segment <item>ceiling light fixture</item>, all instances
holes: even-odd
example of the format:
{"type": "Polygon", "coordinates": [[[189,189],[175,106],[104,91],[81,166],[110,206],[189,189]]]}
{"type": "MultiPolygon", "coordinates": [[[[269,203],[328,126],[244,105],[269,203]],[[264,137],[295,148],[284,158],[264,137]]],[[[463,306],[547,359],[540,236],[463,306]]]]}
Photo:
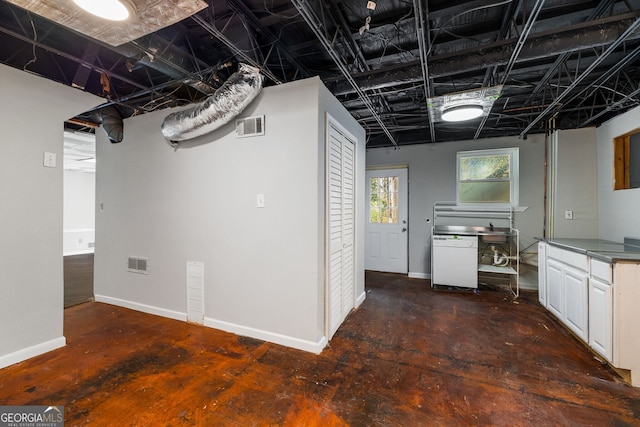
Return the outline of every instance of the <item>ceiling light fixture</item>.
{"type": "Polygon", "coordinates": [[[502,95],[502,85],[488,87],[484,87],[477,89],[445,94],[427,99],[427,105],[430,121],[434,123],[445,121],[452,122],[470,120],[479,116],[488,116],[492,109],[494,102],[502,95]]]}
{"type": "Polygon", "coordinates": [[[468,104],[466,105],[459,105],[447,108],[442,113],[442,120],[450,122],[457,122],[471,120],[482,116],[484,111],[483,107],[479,105],[468,104]]]}
{"type": "Polygon", "coordinates": [[[124,21],[135,15],[135,8],[133,4],[127,0],[73,0],[77,5],[86,11],[100,18],[112,21],[124,21]]]}

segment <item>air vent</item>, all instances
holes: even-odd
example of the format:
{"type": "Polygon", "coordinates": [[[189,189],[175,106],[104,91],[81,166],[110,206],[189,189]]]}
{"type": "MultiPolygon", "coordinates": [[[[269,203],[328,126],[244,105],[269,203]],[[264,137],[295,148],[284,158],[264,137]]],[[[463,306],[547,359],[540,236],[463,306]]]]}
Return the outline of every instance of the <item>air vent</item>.
{"type": "Polygon", "coordinates": [[[128,271],[131,272],[144,274],[148,274],[148,259],[144,258],[134,257],[128,257],[128,271]]]}
{"type": "Polygon", "coordinates": [[[236,120],[236,129],[237,137],[246,137],[264,135],[264,124],[265,116],[263,115],[261,116],[257,116],[246,118],[236,120]]]}

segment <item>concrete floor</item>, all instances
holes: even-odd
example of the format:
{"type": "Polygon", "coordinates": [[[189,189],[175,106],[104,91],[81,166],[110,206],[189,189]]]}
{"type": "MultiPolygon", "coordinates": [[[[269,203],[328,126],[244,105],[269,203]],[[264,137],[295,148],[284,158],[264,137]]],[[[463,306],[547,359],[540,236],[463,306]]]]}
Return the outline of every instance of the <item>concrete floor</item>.
{"type": "Polygon", "coordinates": [[[610,369],[602,364],[537,303],[537,294],[525,291],[517,301],[504,289],[484,289],[477,292],[431,289],[426,281],[390,274],[366,273],[366,302],[350,315],[320,356],[199,326],[93,302],[74,306],[65,310],[65,333],[67,346],[0,371],[0,405],[64,405],[66,425],[120,426],[261,426],[266,425],[303,426],[640,426],[640,390],[627,385],[610,369]]]}

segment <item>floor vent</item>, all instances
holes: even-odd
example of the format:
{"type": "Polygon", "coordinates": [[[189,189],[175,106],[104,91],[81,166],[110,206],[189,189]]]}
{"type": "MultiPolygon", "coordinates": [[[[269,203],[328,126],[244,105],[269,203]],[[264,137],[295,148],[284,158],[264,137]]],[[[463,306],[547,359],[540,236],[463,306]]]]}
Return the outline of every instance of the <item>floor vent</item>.
{"type": "Polygon", "coordinates": [[[148,274],[148,258],[130,257],[128,259],[128,271],[131,272],[144,274],[148,274]]]}
{"type": "Polygon", "coordinates": [[[261,116],[257,116],[246,118],[236,120],[236,129],[237,137],[246,137],[264,135],[265,133],[264,128],[264,124],[265,116],[263,115],[261,116]]]}

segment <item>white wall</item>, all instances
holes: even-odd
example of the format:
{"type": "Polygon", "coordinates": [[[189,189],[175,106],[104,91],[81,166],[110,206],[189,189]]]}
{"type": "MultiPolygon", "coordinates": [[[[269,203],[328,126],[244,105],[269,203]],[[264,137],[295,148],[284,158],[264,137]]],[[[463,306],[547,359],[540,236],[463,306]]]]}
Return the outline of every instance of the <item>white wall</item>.
{"type": "Polygon", "coordinates": [[[64,171],[63,176],[64,185],[63,198],[63,251],[64,255],[69,255],[93,252],[93,248],[95,227],[95,174],[91,173],[68,171],[64,171]]]}
{"type": "Polygon", "coordinates": [[[0,212],[0,335],[0,368],[64,345],[63,328],[63,257],[62,253],[63,207],[63,175],[62,171],[63,121],[100,103],[100,98],[79,91],[0,64],[0,120],[2,156],[0,156],[0,193],[2,197],[0,212]],[[57,168],[43,168],[43,152],[54,152],[57,157],[57,168]]]}
{"type": "Polygon", "coordinates": [[[599,238],[621,242],[625,236],[640,238],[640,221],[637,216],[640,211],[640,188],[613,191],[613,138],[621,135],[640,127],[640,108],[635,108],[615,118],[600,126],[597,130],[598,211],[598,222],[599,238]]]}
{"type": "Polygon", "coordinates": [[[409,274],[416,277],[430,277],[430,230],[434,203],[438,201],[455,201],[456,191],[456,153],[460,151],[516,147],[520,147],[520,205],[529,207],[526,211],[516,214],[515,225],[520,231],[522,249],[535,241],[534,237],[542,237],[543,226],[544,162],[544,135],[534,135],[525,140],[513,137],[404,146],[399,149],[387,148],[367,149],[367,167],[377,166],[408,165],[409,169],[409,274]]]}
{"type": "MultiPolygon", "coordinates": [[[[96,299],[179,319],[186,319],[186,294],[185,265],[187,261],[202,261],[205,266],[205,324],[237,333],[317,352],[324,346],[324,148],[320,134],[325,114],[319,107],[319,93],[326,91],[318,78],[265,88],[240,117],[265,114],[265,136],[236,139],[233,123],[181,146],[178,150],[172,149],[160,133],[161,122],[169,113],[165,110],[125,120],[124,139],[121,144],[109,144],[101,131],[98,136],[96,202],[105,207],[96,211],[96,240],[94,284],[96,299]],[[127,256],[148,257],[149,275],[126,272],[127,256]],[[265,208],[256,208],[257,194],[264,194],[265,208]]],[[[327,102],[323,93],[322,108],[328,107],[333,115],[347,120],[346,126],[364,141],[364,132],[339,104],[327,102]]]]}
{"type": "Polygon", "coordinates": [[[570,238],[597,238],[598,234],[597,159],[596,142],[596,128],[584,128],[584,129],[557,131],[554,152],[556,166],[552,168],[555,174],[553,196],[553,210],[551,214],[553,221],[547,237],[570,238]],[[564,217],[567,210],[573,211],[573,219],[569,220],[564,217]]]}

